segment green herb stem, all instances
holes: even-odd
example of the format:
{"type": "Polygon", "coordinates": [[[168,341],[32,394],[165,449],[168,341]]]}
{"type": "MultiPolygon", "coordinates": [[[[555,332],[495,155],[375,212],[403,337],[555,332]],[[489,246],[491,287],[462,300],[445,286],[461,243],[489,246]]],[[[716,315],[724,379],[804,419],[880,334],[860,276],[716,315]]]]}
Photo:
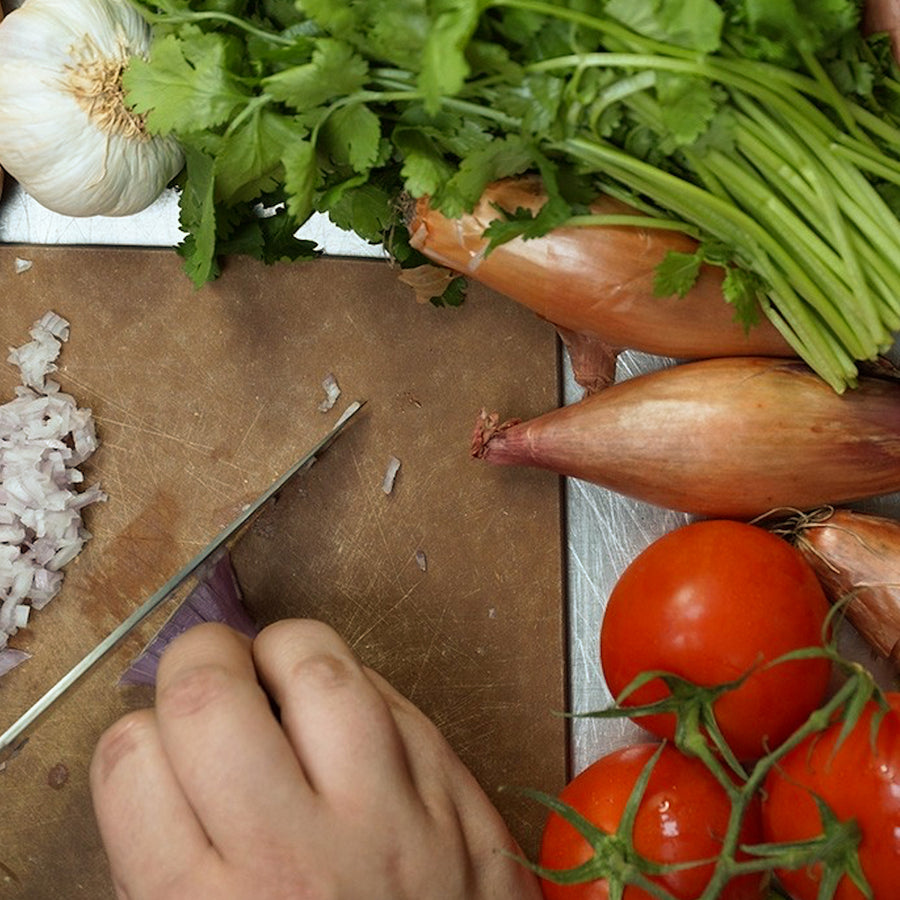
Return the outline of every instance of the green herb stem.
{"type": "Polygon", "coordinates": [[[893,184],[900,185],[900,162],[887,158],[882,154],[877,155],[864,153],[846,144],[841,136],[835,142],[830,143],[830,150],[834,155],[850,162],[858,168],[871,173],[893,184]]]}
{"type": "Polygon", "coordinates": [[[673,219],[668,219],[644,215],[582,214],[573,216],[564,221],[564,226],[580,226],[631,227],[647,229],[654,229],[680,232],[699,240],[700,234],[697,228],[685,222],[673,219]]]}
{"type": "Polygon", "coordinates": [[[782,231],[785,239],[800,241],[811,256],[821,262],[817,280],[832,304],[850,316],[852,326],[868,332],[870,344],[878,345],[884,338],[884,331],[878,309],[878,303],[864,274],[851,233],[852,225],[847,222],[841,209],[833,178],[811,159],[805,159],[801,174],[754,134],[750,128],[738,130],[738,142],[761,173],[766,182],[785,197],[799,217],[794,222],[784,221],[782,231]],[[819,233],[829,231],[833,248],[819,233]],[[817,220],[823,220],[827,229],[813,227],[817,220]],[[819,201],[814,205],[808,202],[807,196],[819,201]]]}
{"type": "MultiPolygon", "coordinates": [[[[834,297],[828,291],[842,287],[827,276],[827,267],[807,261],[802,267],[795,262],[789,250],[770,255],[778,261],[804,299],[820,315],[850,354],[862,360],[874,354],[872,347],[863,341],[864,322],[857,314],[852,296],[844,286],[840,296],[834,297]]],[[[766,223],[772,238],[779,237],[778,247],[790,247],[800,229],[809,231],[803,242],[815,247],[815,236],[789,208],[757,178],[725,154],[715,152],[710,155],[710,164],[728,186],[740,207],[755,214],[757,221],[766,223]]],[[[818,262],[818,250],[814,259],[818,262]]]]}
{"type": "Polygon", "coordinates": [[[545,15],[550,18],[563,20],[595,31],[624,45],[647,53],[693,59],[698,56],[696,51],[646,37],[613,20],[588,14],[580,10],[538,0],[490,0],[488,6],[499,8],[513,8],[545,15]]]}
{"type": "Polygon", "coordinates": [[[173,25],[204,21],[212,21],[233,26],[248,34],[268,42],[290,47],[295,43],[294,38],[263,29],[246,20],[225,12],[210,10],[201,11],[187,10],[183,13],[150,14],[149,19],[153,24],[164,25],[173,25]]]}
{"type": "Polygon", "coordinates": [[[855,118],[850,110],[849,105],[828,76],[815,54],[804,47],[798,47],[804,63],[819,86],[831,106],[837,113],[849,133],[861,141],[870,141],[859,129],[855,118]]]}
{"type": "Polygon", "coordinates": [[[762,278],[771,285],[773,295],[785,321],[789,322],[792,332],[789,341],[820,375],[838,391],[846,378],[856,378],[851,355],[814,322],[806,306],[793,289],[792,283],[811,291],[827,307],[828,298],[822,298],[806,271],[787,249],[758,222],[733,205],[701,188],[634,158],[612,146],[579,138],[572,138],[564,142],[564,149],[572,155],[613,171],[636,190],[646,193],[725,243],[736,248],[762,278]]]}

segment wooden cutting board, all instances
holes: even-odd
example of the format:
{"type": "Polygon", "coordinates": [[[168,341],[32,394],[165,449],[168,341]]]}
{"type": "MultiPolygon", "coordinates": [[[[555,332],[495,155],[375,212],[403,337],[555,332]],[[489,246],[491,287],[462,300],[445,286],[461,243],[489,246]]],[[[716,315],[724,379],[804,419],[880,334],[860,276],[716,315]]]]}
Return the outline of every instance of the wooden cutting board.
{"type": "MultiPolygon", "coordinates": [[[[292,483],[242,538],[232,553],[250,612],[261,624],[286,616],[315,616],[332,623],[358,652],[433,718],[500,807],[518,840],[534,851],[544,811],[499,787],[525,785],[555,792],[566,775],[565,708],[563,562],[560,483],[544,473],[498,469],[468,458],[469,434],[481,406],[520,416],[535,416],[559,403],[557,343],[552,328],[511,302],[476,286],[457,311],[419,305],[386,261],[334,259],[266,267],[248,260],[230,262],[219,280],[196,292],[170,251],[10,246],[0,248],[0,346],[24,344],[31,324],[50,308],[71,321],[71,336],[59,360],[61,386],[94,412],[102,446],[84,468],[88,484],[99,479],[110,500],[87,510],[87,524],[95,537],[68,570],[62,593],[11,641],[35,657],[0,680],[1,731],[319,438],[353,398],[369,401],[362,415],[309,471],[292,483]],[[344,392],[333,409],[321,413],[322,380],[332,372],[344,392]],[[392,455],[402,462],[391,493],[382,491],[383,476],[392,455]],[[15,260],[28,260],[32,267],[19,273],[15,260]]],[[[170,612],[170,603],[89,673],[29,734],[29,741],[0,775],[0,895],[33,899],[113,896],[87,790],[87,767],[97,738],[123,711],[152,701],[147,690],[118,688],[118,676],[170,612]],[[47,775],[60,763],[68,774],[62,786],[51,786],[47,775]]],[[[19,372],[0,364],[0,403],[12,398],[19,372]]]]}

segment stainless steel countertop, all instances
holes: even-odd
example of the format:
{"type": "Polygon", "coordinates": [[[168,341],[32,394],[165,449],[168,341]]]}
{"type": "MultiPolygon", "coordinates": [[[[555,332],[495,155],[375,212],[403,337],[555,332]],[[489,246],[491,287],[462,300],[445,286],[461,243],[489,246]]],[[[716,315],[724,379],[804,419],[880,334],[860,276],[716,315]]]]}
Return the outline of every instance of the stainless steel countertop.
{"type": "MultiPolygon", "coordinates": [[[[599,660],[599,630],[605,604],[613,585],[627,564],[654,539],[689,520],[687,515],[635,501],[599,487],[572,479],[565,479],[568,656],[570,711],[578,713],[607,707],[612,699],[602,678],[599,660]]],[[[114,219],[99,217],[74,219],[51,213],[32,200],[17,184],[7,182],[0,200],[0,243],[156,246],[172,246],[180,240],[176,194],[169,190],[149,209],[132,216],[114,219]]],[[[628,720],[575,719],[570,722],[570,755],[573,774],[579,772],[600,755],[635,739],[641,731],[628,720]]],[[[325,217],[316,216],[301,230],[300,236],[316,241],[329,255],[379,257],[380,249],[334,227],[325,217]]],[[[629,351],[620,357],[618,378],[625,378],[664,365],[669,361],[629,351]]],[[[896,515],[900,509],[900,495],[893,495],[859,506],[870,511],[896,515]]],[[[872,661],[858,637],[848,629],[843,649],[849,655],[872,661]]],[[[582,394],[567,365],[564,372],[564,399],[567,404],[578,399],[582,394]]],[[[887,668],[877,673],[885,684],[893,674],[887,668]]]]}

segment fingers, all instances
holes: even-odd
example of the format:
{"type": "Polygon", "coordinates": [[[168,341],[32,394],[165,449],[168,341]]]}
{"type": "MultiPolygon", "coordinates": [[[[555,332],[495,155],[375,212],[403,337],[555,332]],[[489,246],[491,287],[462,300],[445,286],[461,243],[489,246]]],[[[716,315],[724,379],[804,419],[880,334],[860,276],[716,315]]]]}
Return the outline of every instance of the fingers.
{"type": "Polygon", "coordinates": [[[350,812],[388,802],[393,805],[415,801],[406,749],[388,705],[344,641],[326,624],[307,620],[286,620],[264,629],[253,644],[254,659],[260,679],[280,708],[282,726],[288,735],[312,789],[329,799],[331,806],[350,812]]]}
{"type": "Polygon", "coordinates": [[[126,716],[105,732],[98,743],[90,766],[90,783],[95,813],[114,879],[125,896],[129,885],[142,884],[155,893],[177,884],[191,873],[216,862],[207,837],[185,797],[168,763],[160,741],[153,712],[145,710],[126,716]]]}
{"type": "Polygon", "coordinates": [[[161,658],[158,675],[156,707],[160,739],[177,780],[215,847],[230,859],[246,858],[261,834],[273,834],[287,845],[292,841],[291,827],[303,819],[311,794],[292,748],[273,715],[268,698],[258,683],[248,640],[225,626],[207,623],[191,629],[172,643],[161,658]]]}
{"type": "MultiPolygon", "coordinates": [[[[415,748],[415,753],[410,754],[412,774],[419,794],[435,820],[448,815],[457,820],[474,865],[481,868],[511,869],[516,877],[519,864],[510,859],[508,854],[521,855],[499,813],[469,769],[462,762],[438,728],[427,716],[376,672],[369,671],[369,677],[391,709],[398,729],[406,746],[415,748]]],[[[534,892],[530,889],[520,895],[523,899],[534,892]]],[[[529,884],[532,880],[525,872],[524,883],[529,884]]]]}

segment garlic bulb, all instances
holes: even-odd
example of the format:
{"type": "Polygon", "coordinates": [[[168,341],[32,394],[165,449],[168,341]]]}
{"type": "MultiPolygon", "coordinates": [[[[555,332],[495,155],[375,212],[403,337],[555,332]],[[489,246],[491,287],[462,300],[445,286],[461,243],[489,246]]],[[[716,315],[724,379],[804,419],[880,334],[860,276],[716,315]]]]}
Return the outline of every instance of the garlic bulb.
{"type": "Polygon", "coordinates": [[[131,57],[148,55],[151,29],[128,0],[26,0],[0,22],[0,164],[38,203],[55,212],[71,216],[118,216],[136,213],[152,203],[183,165],[183,153],[175,140],[148,135],[141,118],[126,108],[120,75],[131,57]]]}

